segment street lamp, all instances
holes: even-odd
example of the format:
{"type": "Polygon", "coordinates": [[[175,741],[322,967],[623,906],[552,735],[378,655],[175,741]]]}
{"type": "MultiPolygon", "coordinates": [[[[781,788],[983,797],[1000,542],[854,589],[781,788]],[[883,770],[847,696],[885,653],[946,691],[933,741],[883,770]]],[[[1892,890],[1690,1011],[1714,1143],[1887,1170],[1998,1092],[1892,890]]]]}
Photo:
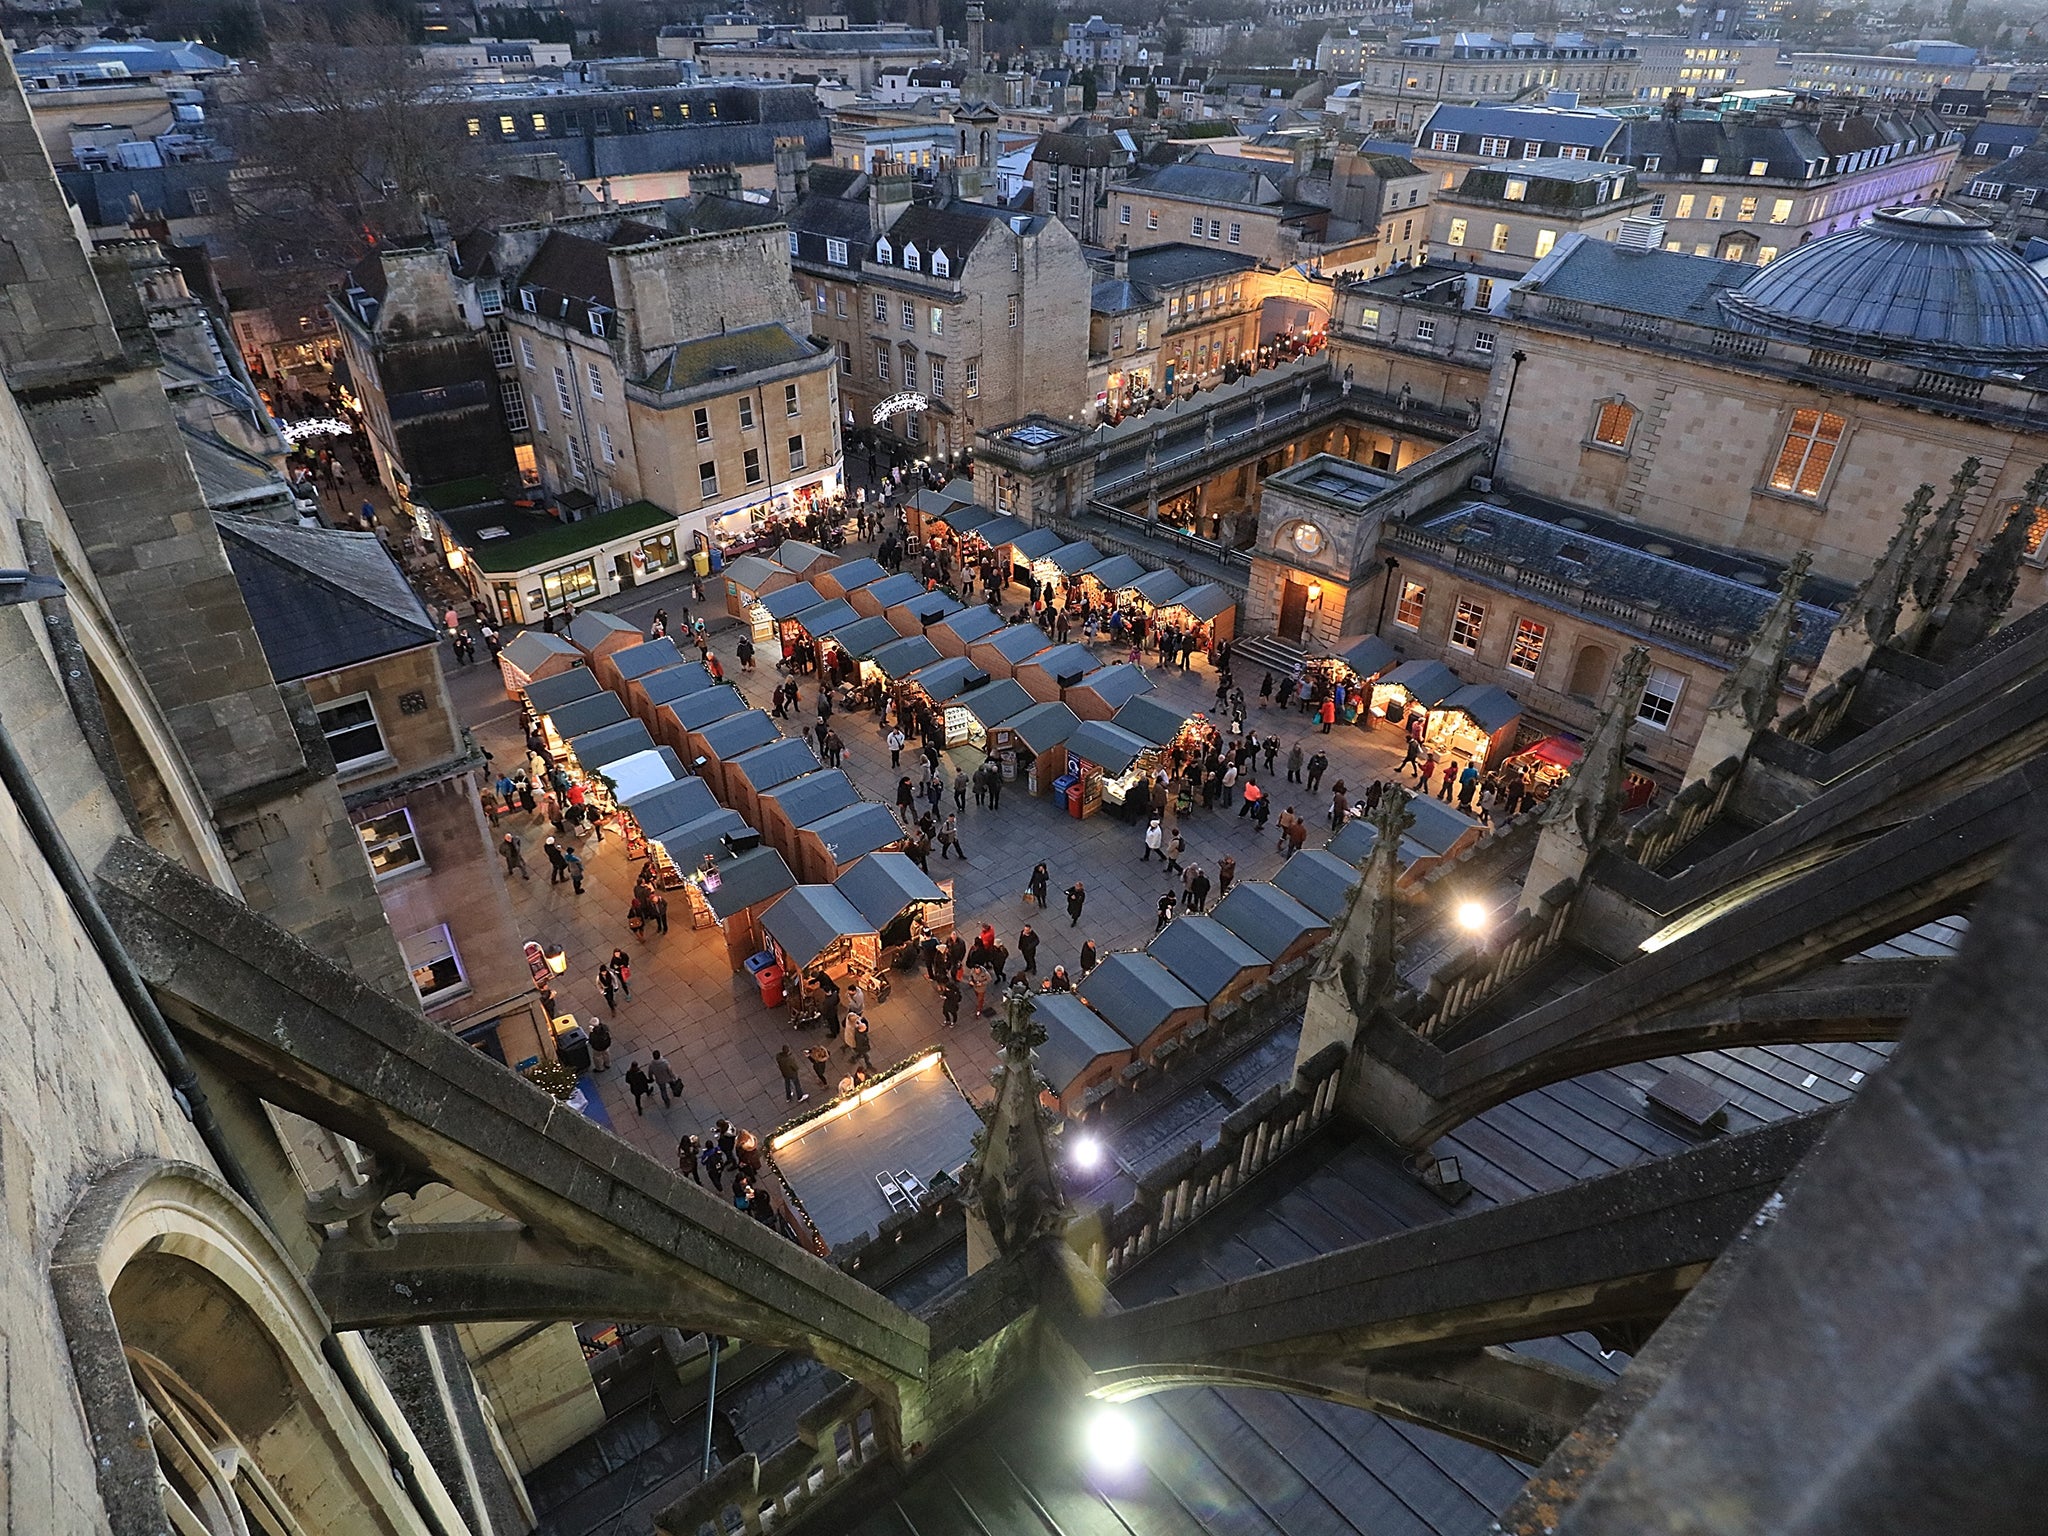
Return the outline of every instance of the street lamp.
{"type": "Polygon", "coordinates": [[[547,946],[544,955],[545,963],[549,971],[558,976],[565,975],[568,967],[568,961],[563,947],[557,944],[547,946]]]}

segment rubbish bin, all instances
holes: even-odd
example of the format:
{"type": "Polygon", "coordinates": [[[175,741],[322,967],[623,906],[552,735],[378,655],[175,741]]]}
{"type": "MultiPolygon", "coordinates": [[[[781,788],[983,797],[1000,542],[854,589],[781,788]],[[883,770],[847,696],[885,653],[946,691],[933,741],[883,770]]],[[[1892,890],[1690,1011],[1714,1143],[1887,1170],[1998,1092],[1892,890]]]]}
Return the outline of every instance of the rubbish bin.
{"type": "Polygon", "coordinates": [[[556,1057],[560,1065],[580,1075],[591,1070],[592,1054],[587,1035],[579,1025],[572,1025],[557,1034],[555,1038],[556,1057]]]}
{"type": "Polygon", "coordinates": [[[1069,783],[1066,792],[1066,805],[1068,814],[1075,819],[1081,819],[1084,814],[1084,800],[1086,785],[1085,780],[1077,779],[1069,783]]]}
{"type": "Polygon", "coordinates": [[[700,548],[692,552],[691,559],[692,566],[695,576],[702,577],[707,575],[711,572],[710,555],[708,551],[700,548]]]}
{"type": "Polygon", "coordinates": [[[755,978],[759,987],[763,1006],[770,1009],[779,1006],[784,1002],[784,972],[773,951],[765,950],[747,958],[745,967],[755,978]]]}

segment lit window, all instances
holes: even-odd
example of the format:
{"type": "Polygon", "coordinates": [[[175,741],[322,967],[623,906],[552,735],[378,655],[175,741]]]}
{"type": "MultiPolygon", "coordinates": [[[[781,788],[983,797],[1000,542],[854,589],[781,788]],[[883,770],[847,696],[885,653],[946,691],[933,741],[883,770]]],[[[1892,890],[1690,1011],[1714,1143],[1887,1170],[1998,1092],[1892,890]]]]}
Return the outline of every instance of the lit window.
{"type": "Polygon", "coordinates": [[[737,405],[738,423],[741,430],[751,430],[754,426],[754,403],[752,395],[744,394],[738,398],[737,405]]]}
{"type": "Polygon", "coordinates": [[[1664,668],[1652,666],[1637,715],[1638,722],[1660,730],[1668,727],[1676,712],[1683,692],[1685,681],[1684,675],[1664,668]]]}
{"type": "Polygon", "coordinates": [[[587,376],[590,397],[601,401],[604,397],[603,375],[595,363],[587,363],[587,376]]]}
{"type": "Polygon", "coordinates": [[[501,114],[498,119],[498,125],[501,135],[509,137],[517,135],[517,127],[515,118],[509,114],[501,114]]]}
{"type": "Polygon", "coordinates": [[[1509,233],[1509,226],[1504,223],[1496,223],[1493,227],[1491,239],[1491,249],[1496,252],[1504,252],[1508,251],[1509,233]]]}
{"type": "Polygon", "coordinates": [[[1505,200],[1516,201],[1526,200],[1528,181],[1523,178],[1507,178],[1503,195],[1505,200]]]}
{"type": "Polygon", "coordinates": [[[421,1006],[431,1008],[466,993],[470,987],[446,925],[438,925],[407,937],[401,945],[421,1006]]]}
{"type": "Polygon", "coordinates": [[[800,435],[792,435],[787,440],[789,460],[789,469],[793,472],[806,468],[806,458],[804,438],[800,435]]]}
{"type": "Polygon", "coordinates": [[[1633,407],[1621,400],[1604,402],[1600,408],[1593,434],[1594,442],[1605,447],[1626,450],[1637,413],[1633,407]]]}
{"type": "Polygon", "coordinates": [[[1778,248],[1773,246],[1760,246],[1757,253],[1757,261],[1759,266],[1768,265],[1779,253],[1778,248]]]}
{"type": "Polygon", "coordinates": [[[1476,651],[1483,632],[1484,606],[1461,597],[1457,602],[1451,626],[1449,639],[1452,646],[1469,652],[1476,651]]]}
{"type": "MultiPolygon", "coordinates": [[[[977,398],[979,394],[978,372],[979,368],[979,358],[967,360],[965,367],[965,397],[970,398],[977,398]]],[[[1142,328],[1140,345],[1143,345],[1142,328]]]]}
{"type": "Polygon", "coordinates": [[[375,877],[380,882],[426,865],[408,810],[401,808],[383,816],[358,824],[358,830],[375,877]]]}
{"type": "Polygon", "coordinates": [[[1463,247],[1466,242],[1468,227],[1468,220],[1464,218],[1453,218],[1450,222],[1448,234],[1448,243],[1453,247],[1463,247]]]}
{"type": "Polygon", "coordinates": [[[1423,616],[1427,589],[1423,583],[1407,581],[1402,585],[1394,616],[1396,624],[1411,629],[1419,629],[1423,616]]]}
{"type": "Polygon", "coordinates": [[[745,482],[749,487],[760,484],[763,478],[761,465],[760,450],[753,448],[749,448],[744,451],[743,457],[745,482]]]}
{"type": "Polygon", "coordinates": [[[1750,222],[1755,220],[1759,205],[1759,199],[1754,196],[1744,196],[1740,200],[1736,217],[1739,222],[1750,222]]]}
{"type": "Polygon", "coordinates": [[[1719,220],[1724,217],[1726,206],[1726,197],[1717,195],[1708,197],[1705,215],[1708,220],[1719,220]]]}
{"type": "Polygon", "coordinates": [[[1358,321],[1360,329],[1369,333],[1377,333],[1380,327],[1380,310],[1374,307],[1364,307],[1359,312],[1358,321]]]}
{"type": "Polygon", "coordinates": [[[598,429],[601,453],[606,464],[613,464],[617,462],[615,449],[613,440],[607,425],[600,423],[598,429]]]}
{"type": "Polygon", "coordinates": [[[1506,663],[1509,669],[1533,678],[1537,673],[1547,635],[1547,626],[1536,621],[1521,618],[1517,623],[1516,632],[1506,663]]]}
{"type": "Polygon", "coordinates": [[[1763,176],[1768,173],[1768,166],[1767,161],[1759,159],[1750,161],[1748,174],[1753,177],[1763,176]]]}
{"type": "Polygon", "coordinates": [[[1674,216],[1680,220],[1692,217],[1695,203],[1695,194],[1686,193],[1680,195],[1676,201],[1674,216]]]}
{"type": "Polygon", "coordinates": [[[1148,230],[1155,231],[1159,228],[1159,218],[1156,210],[1148,210],[1146,220],[1146,226],[1148,230]]]}
{"type": "Polygon", "coordinates": [[[477,138],[481,136],[482,130],[482,123],[480,118],[473,117],[466,119],[466,131],[468,137],[477,138]]]}
{"type": "Polygon", "coordinates": [[[390,755],[383,739],[372,702],[367,694],[359,694],[318,708],[317,714],[321,730],[340,774],[344,775],[387,760],[390,755]]]}
{"type": "Polygon", "coordinates": [[[694,408],[693,416],[696,442],[710,442],[712,435],[712,428],[709,410],[705,407],[694,408]]]}
{"type": "Polygon", "coordinates": [[[1534,247],[1534,256],[1539,259],[1548,255],[1555,245],[1556,231],[1545,228],[1537,231],[1534,247]]]}
{"type": "Polygon", "coordinates": [[[719,494],[717,464],[713,461],[704,461],[699,464],[700,494],[705,501],[716,499],[719,494]]]}
{"type": "Polygon", "coordinates": [[[944,311],[940,308],[935,306],[929,309],[929,320],[930,334],[936,336],[944,334],[944,311]]]}
{"type": "Polygon", "coordinates": [[[1770,475],[1771,488],[1809,498],[1818,498],[1846,426],[1845,419],[1834,413],[1811,408],[1803,408],[1795,411],[1782,448],[1770,475]]]}
{"type": "Polygon", "coordinates": [[[1783,224],[1789,221],[1793,207],[1793,200],[1789,198],[1774,199],[1770,216],[1770,222],[1776,224],[1783,224]]]}
{"type": "Polygon", "coordinates": [[[1712,175],[1718,170],[1718,157],[1705,157],[1701,165],[1701,174],[1712,175]]]}

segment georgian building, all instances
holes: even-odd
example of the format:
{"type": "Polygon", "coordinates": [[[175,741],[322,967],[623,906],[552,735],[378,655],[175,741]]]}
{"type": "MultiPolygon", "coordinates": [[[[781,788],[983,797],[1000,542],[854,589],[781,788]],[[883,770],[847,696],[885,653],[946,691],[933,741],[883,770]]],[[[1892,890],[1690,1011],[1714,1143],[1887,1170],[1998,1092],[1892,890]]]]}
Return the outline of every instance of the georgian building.
{"type": "Polygon", "coordinates": [[[1626,101],[1634,95],[1637,66],[1635,48],[1624,41],[1592,41],[1579,34],[1560,33],[1548,42],[1523,34],[1501,39],[1482,32],[1408,39],[1395,49],[1365,56],[1349,72],[1355,77],[1340,99],[1358,130],[1410,134],[1443,102],[1512,102],[1545,88],[1570,93],[1587,102],[1626,101]]]}
{"type": "Polygon", "coordinates": [[[1550,253],[1562,238],[1575,234],[1612,241],[1625,220],[1648,209],[1652,198],[1641,189],[1632,170],[1596,162],[1560,159],[1519,161],[1469,170],[1454,191],[1438,193],[1432,208],[1431,246],[1449,261],[1470,260],[1513,271],[1525,271],[1550,253]]]}
{"type": "Polygon", "coordinates": [[[1060,132],[1041,135],[1033,149],[1030,167],[1034,210],[1058,219],[1084,244],[1102,246],[1114,239],[1108,230],[1111,189],[1131,175],[1139,154],[1129,132],[1111,128],[1099,121],[1082,119],[1060,132]]]}

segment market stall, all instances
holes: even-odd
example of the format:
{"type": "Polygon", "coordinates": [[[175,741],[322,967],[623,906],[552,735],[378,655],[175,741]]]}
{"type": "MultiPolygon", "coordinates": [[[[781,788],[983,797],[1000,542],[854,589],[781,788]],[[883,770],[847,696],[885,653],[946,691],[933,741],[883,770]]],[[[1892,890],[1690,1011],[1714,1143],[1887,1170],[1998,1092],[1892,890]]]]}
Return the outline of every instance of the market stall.
{"type": "Polygon", "coordinates": [[[1063,535],[1051,528],[1034,528],[1011,539],[1007,550],[1008,580],[1021,583],[1030,580],[1034,562],[1047,556],[1067,542],[1063,535]]]}
{"type": "Polygon", "coordinates": [[[752,825],[759,827],[759,798],[762,793],[819,769],[820,763],[809,743],[802,738],[784,737],[733,758],[725,767],[724,782],[727,803],[752,825]]]}
{"type": "Polygon", "coordinates": [[[959,558],[963,564],[979,565],[993,555],[999,562],[1007,560],[1007,549],[1013,540],[1030,532],[1030,525],[1013,515],[999,514],[975,526],[961,535],[958,545],[959,558]]]}
{"type": "Polygon", "coordinates": [[[659,708],[716,686],[708,668],[701,662],[684,662],[634,679],[622,690],[629,709],[654,730],[659,708]]]}
{"type": "Polygon", "coordinates": [[[1233,887],[1214,909],[1214,919],[1277,967],[1306,953],[1329,932],[1329,922],[1269,882],[1247,881],[1233,887]]]}
{"type": "Polygon", "coordinates": [[[1373,715],[1405,729],[1412,729],[1412,718],[1419,713],[1425,719],[1425,734],[1428,727],[1428,717],[1465,685],[1444,663],[1431,660],[1411,660],[1389,670],[1371,688],[1370,706],[1373,715]]]}
{"type": "Polygon", "coordinates": [[[1199,650],[1209,651],[1234,637],[1237,600],[1229,590],[1215,583],[1204,583],[1180,593],[1156,615],[1162,623],[1185,629],[1192,628],[1200,638],[1199,650]]]}
{"type": "Polygon", "coordinates": [[[1044,1029],[1047,1037],[1035,1053],[1035,1062],[1050,1087],[1053,1106],[1070,1118],[1077,1118],[1115,1091],[1122,1070],[1131,1064],[1133,1053],[1130,1044],[1103,1019],[1072,993],[1047,992],[1034,995],[1033,1021],[1044,1029]]]}
{"type": "MultiPolygon", "coordinates": [[[[1402,871],[1399,882],[1403,887],[1411,886],[1436,868],[1459,857],[1479,841],[1483,828],[1477,820],[1457,811],[1452,805],[1424,796],[1411,796],[1406,806],[1414,822],[1403,832],[1399,854],[1402,871]]],[[[1327,844],[1327,852],[1349,864],[1360,867],[1371,852],[1377,833],[1368,818],[1355,814],[1327,844]]]]}
{"type": "Polygon", "coordinates": [[[779,642],[782,638],[786,622],[805,610],[816,606],[824,600],[815,585],[806,580],[763,594],[747,611],[751,637],[757,645],[779,642]]]}
{"type": "Polygon", "coordinates": [[[1335,924],[1348,911],[1352,891],[1362,879],[1361,870],[1325,849],[1304,849],[1284,861],[1272,881],[1274,885],[1326,921],[1335,924]]]}
{"type": "Polygon", "coordinates": [[[535,683],[582,667],[582,654],[564,638],[538,630],[529,630],[515,636],[501,647],[498,660],[508,697],[517,700],[535,683]]]}
{"type": "Polygon", "coordinates": [[[1131,698],[1110,717],[1111,723],[1158,748],[1169,750],[1176,745],[1197,749],[1217,734],[1200,710],[1190,712],[1167,703],[1159,694],[1147,692],[1131,698]]]}
{"type": "Polygon", "coordinates": [[[1471,684],[1457,691],[1445,700],[1431,722],[1425,740],[1431,748],[1460,766],[1472,763],[1482,771],[1512,749],[1522,718],[1522,705],[1497,685],[1471,684]]]}
{"type": "Polygon", "coordinates": [[[658,881],[671,890],[682,878],[663,848],[657,846],[649,838],[717,813],[719,808],[708,787],[697,777],[683,777],[622,799],[621,828],[628,858],[646,855],[658,881]]]}
{"type": "Polygon", "coordinates": [[[1307,676],[1320,678],[1333,684],[1341,683],[1349,690],[1364,692],[1376,681],[1400,665],[1401,658],[1393,646],[1378,636],[1367,635],[1356,639],[1329,656],[1314,658],[1308,663],[1307,676]]]}
{"type": "Polygon", "coordinates": [[[656,709],[653,730],[660,741],[676,750],[687,763],[693,764],[701,749],[691,741],[692,734],[715,721],[745,712],[749,707],[737,690],[729,685],[700,690],[656,709]]]}
{"type": "Polygon", "coordinates": [[[602,692],[602,686],[586,667],[579,667],[532,683],[524,692],[525,716],[528,725],[537,724],[544,714],[555,708],[602,692]]]}
{"type": "Polygon", "coordinates": [[[971,487],[963,491],[919,489],[902,504],[905,520],[912,537],[921,540],[928,538],[927,525],[934,519],[941,519],[950,513],[973,503],[971,487]]]}
{"type": "Polygon", "coordinates": [[[1131,788],[1149,773],[1148,762],[1156,757],[1156,747],[1104,720],[1081,720],[1069,735],[1066,744],[1067,766],[1062,780],[1054,788],[1064,788],[1069,814],[1084,818],[1107,804],[1120,807],[1131,788]]]}
{"type": "Polygon", "coordinates": [[[783,653],[794,673],[806,674],[814,672],[825,661],[822,645],[835,631],[860,623],[861,615],[843,599],[830,599],[806,609],[782,622],[780,628],[783,653]]]}
{"type": "Polygon", "coordinates": [[[765,839],[783,852],[800,876],[812,877],[812,862],[806,859],[799,835],[800,828],[860,801],[860,794],[844,771],[829,768],[817,770],[757,794],[758,826],[765,839]]]}
{"type": "Polygon", "coordinates": [[[1034,698],[1042,702],[1065,700],[1067,690],[1079,684],[1098,664],[1094,654],[1080,643],[1068,643],[1041,650],[1016,666],[1012,674],[1034,698]]]}
{"type": "Polygon", "coordinates": [[[992,635],[1006,626],[1006,621],[1002,614],[984,605],[977,605],[952,613],[925,628],[924,632],[944,656],[965,656],[971,643],[992,635]]]}
{"type": "Polygon", "coordinates": [[[651,750],[632,754],[607,765],[602,772],[610,784],[614,804],[622,806],[627,800],[686,778],[680,759],[667,748],[657,747],[651,750]]]}
{"type": "Polygon", "coordinates": [[[966,655],[995,678],[1013,677],[1019,664],[1050,649],[1053,643],[1036,624],[1026,622],[1011,624],[969,644],[966,655]]]}
{"type": "Polygon", "coordinates": [[[935,550],[956,551],[963,537],[984,524],[994,521],[998,514],[985,506],[971,502],[954,506],[937,516],[927,515],[924,519],[922,536],[926,544],[935,550]]]}
{"type": "Polygon", "coordinates": [[[1064,544],[1033,562],[1032,575],[1044,586],[1054,586],[1063,581],[1078,577],[1081,573],[1102,562],[1104,558],[1096,546],[1084,540],[1064,544]]]}
{"type": "Polygon", "coordinates": [[[839,556],[816,544],[798,539],[787,539],[774,551],[774,560],[802,580],[808,581],[839,563],[839,556]]]}
{"type": "Polygon", "coordinates": [[[835,880],[856,862],[879,852],[900,849],[906,833],[888,809],[872,802],[855,800],[800,827],[795,834],[802,871],[813,880],[835,880]]]}
{"type": "Polygon", "coordinates": [[[989,676],[966,657],[944,657],[908,675],[898,686],[899,707],[910,715],[920,704],[936,711],[947,702],[989,681],[989,676]]]}
{"type": "Polygon", "coordinates": [[[851,682],[863,687],[881,680],[881,673],[871,665],[871,659],[877,652],[901,639],[894,627],[885,617],[878,615],[859,619],[833,632],[822,649],[820,665],[822,675],[838,683],[851,682]]]}
{"type": "Polygon", "coordinates": [[[752,609],[766,595],[797,583],[799,578],[775,561],[764,556],[744,555],[727,562],[722,573],[727,616],[743,622],[749,621],[752,609]]]}
{"type": "Polygon", "coordinates": [[[684,664],[684,658],[673,639],[665,635],[637,646],[623,647],[609,652],[592,662],[592,669],[607,687],[623,694],[626,685],[639,677],[684,664]]]}
{"type": "Polygon", "coordinates": [[[575,614],[569,625],[568,638],[589,664],[614,651],[643,643],[644,635],[638,626],[614,614],[593,608],[588,608],[575,614]]]}
{"type": "Polygon", "coordinates": [[[920,634],[900,638],[875,650],[868,659],[868,664],[876,670],[885,684],[893,686],[916,671],[942,660],[941,654],[929,639],[920,634]]]}
{"type": "Polygon", "coordinates": [[[1244,991],[1270,974],[1271,965],[1264,956],[1212,916],[1185,913],[1177,917],[1152,939],[1146,950],[1205,1002],[1206,1016],[1213,1020],[1218,1012],[1229,1007],[1244,991]]]}
{"type": "Polygon", "coordinates": [[[887,609],[886,615],[899,632],[907,636],[918,633],[952,615],[961,612],[964,604],[941,589],[920,593],[887,609]]]}
{"type": "Polygon", "coordinates": [[[760,925],[768,947],[774,950],[786,976],[793,979],[813,972],[844,979],[855,967],[871,971],[879,960],[879,938],[851,902],[832,884],[799,884],[781,895],[761,912],[760,925]]]}
{"type": "Polygon", "coordinates": [[[1182,594],[1190,590],[1188,584],[1174,571],[1162,567],[1119,585],[1115,595],[1119,605],[1128,609],[1134,607],[1144,613],[1155,613],[1163,607],[1169,606],[1182,594]]]}
{"type": "Polygon", "coordinates": [[[761,921],[762,914],[798,884],[782,855],[773,848],[762,846],[731,856],[713,855],[694,872],[690,881],[722,935],[729,966],[734,973],[744,970],[749,957],[763,950],[766,941],[761,921]]]}
{"type": "Polygon", "coordinates": [[[998,725],[1027,709],[1035,707],[1035,701],[1012,679],[994,679],[956,698],[947,705],[946,731],[949,738],[954,736],[955,723],[952,717],[956,712],[964,716],[964,738],[948,744],[987,756],[990,750],[990,732],[998,725]]]}
{"type": "Polygon", "coordinates": [[[1139,1060],[1155,1063],[1158,1049],[1204,1019],[1203,1000],[1152,955],[1136,952],[1116,952],[1106,958],[1077,985],[1077,995],[1124,1039],[1139,1060]]]}
{"type": "Polygon", "coordinates": [[[611,764],[638,753],[651,751],[657,746],[644,724],[636,720],[628,719],[568,739],[565,767],[570,774],[584,783],[590,799],[602,813],[612,810],[612,797],[606,781],[605,769],[611,764]]]}
{"type": "Polygon", "coordinates": [[[877,933],[884,953],[916,941],[923,936],[925,911],[948,903],[947,893],[926,873],[900,852],[877,852],[861,858],[832,882],[877,933]]]}
{"type": "Polygon", "coordinates": [[[1146,566],[1128,554],[1114,554],[1081,571],[1078,578],[1081,595],[1099,606],[1113,605],[1117,592],[1146,574],[1146,566]]]}
{"type": "Polygon", "coordinates": [[[885,579],[889,573],[880,563],[871,557],[862,557],[812,574],[811,580],[824,597],[846,599],[855,590],[885,579]]]}
{"type": "Polygon", "coordinates": [[[713,722],[693,732],[689,738],[696,752],[689,760],[694,771],[706,778],[722,803],[732,807],[735,798],[726,768],[736,757],[780,739],[780,729],[766,711],[751,710],[713,722]]]}
{"type": "Polygon", "coordinates": [[[1064,691],[1064,700],[1083,721],[1108,721],[1130,701],[1153,690],[1154,684],[1141,667],[1128,663],[1115,663],[1091,671],[1078,683],[1064,691]]]}
{"type": "Polygon", "coordinates": [[[715,925],[716,915],[704,899],[701,883],[690,878],[703,869],[707,858],[730,856],[735,842],[753,838],[753,832],[736,813],[722,808],[683,823],[647,832],[650,859],[665,889],[681,889],[685,894],[685,927],[701,930],[715,925]]]}
{"type": "Polygon", "coordinates": [[[551,758],[559,762],[562,758],[566,744],[571,738],[630,719],[629,713],[616,695],[608,692],[597,692],[549,710],[539,716],[538,724],[551,758]]]}
{"type": "MultiPolygon", "coordinates": [[[[1566,735],[1553,735],[1542,739],[1525,749],[1503,759],[1499,765],[1502,771],[1518,773],[1528,795],[1539,803],[1546,800],[1556,787],[1567,781],[1583,757],[1583,744],[1576,738],[1566,735]]],[[[1655,780],[1648,772],[1633,766],[1624,766],[1622,806],[1625,811],[1637,810],[1648,804],[1655,794],[1655,780]]]]}
{"type": "Polygon", "coordinates": [[[989,728],[987,752],[998,764],[1005,782],[1014,782],[1033,796],[1046,794],[1067,768],[1066,743],[1080,722],[1063,702],[1035,703],[989,728]]]}
{"type": "Polygon", "coordinates": [[[895,605],[912,600],[927,590],[924,581],[911,572],[899,572],[853,590],[845,597],[863,617],[882,615],[895,605]]]}

